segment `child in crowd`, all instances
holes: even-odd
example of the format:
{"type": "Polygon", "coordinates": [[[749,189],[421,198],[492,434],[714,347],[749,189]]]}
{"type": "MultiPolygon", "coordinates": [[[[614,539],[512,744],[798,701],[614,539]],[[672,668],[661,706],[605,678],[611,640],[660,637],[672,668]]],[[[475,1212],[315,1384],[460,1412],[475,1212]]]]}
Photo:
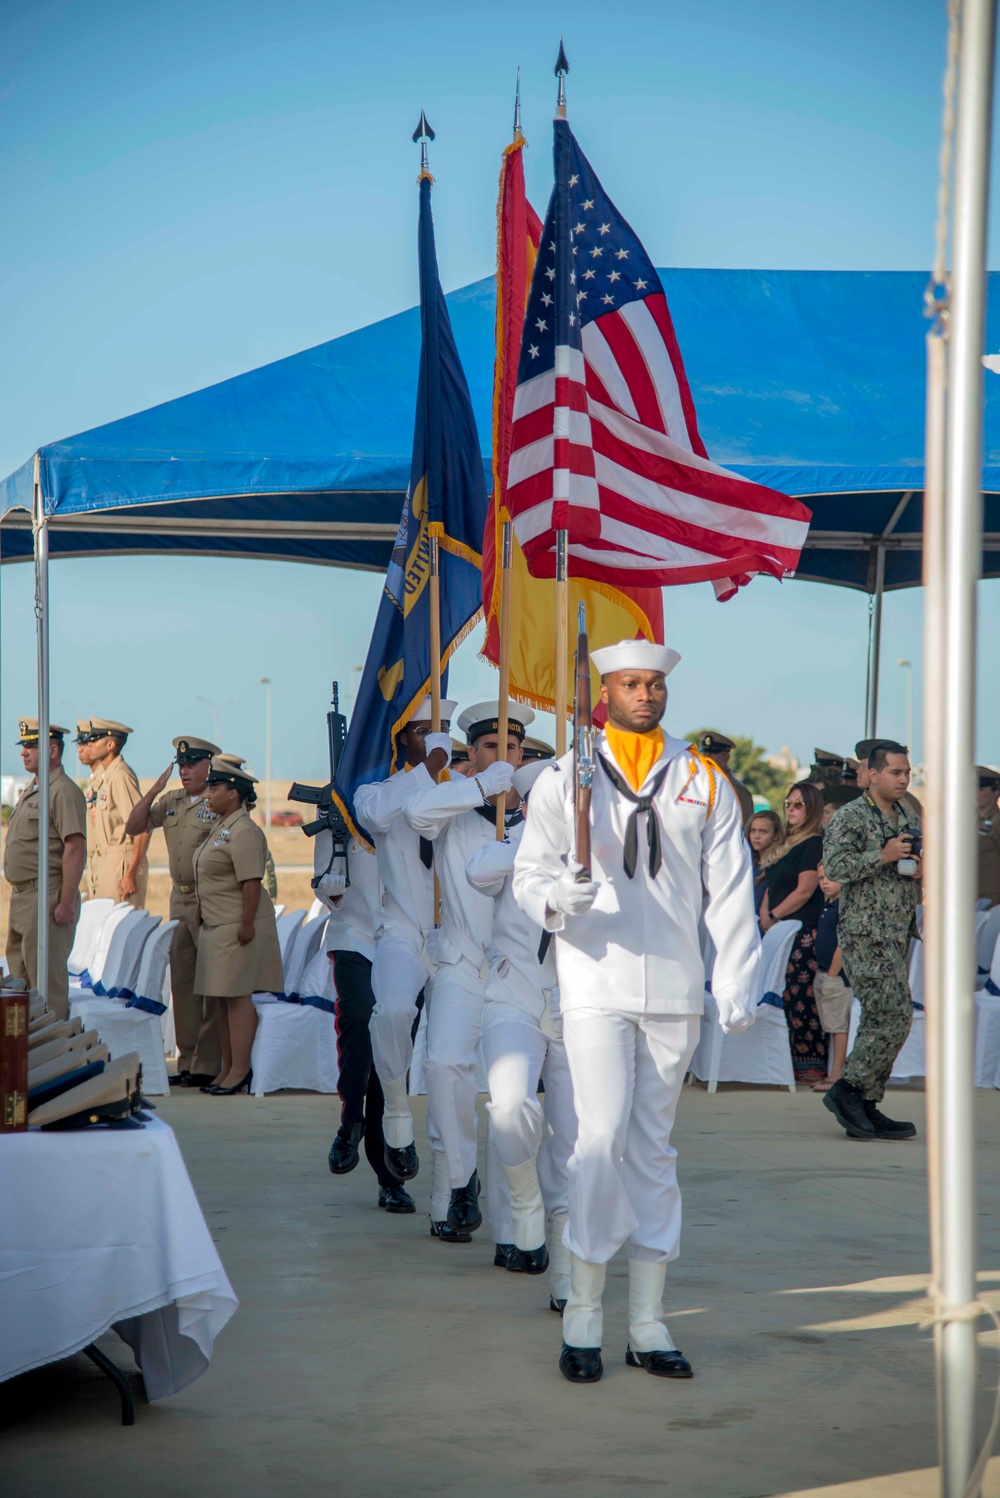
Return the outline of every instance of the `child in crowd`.
{"type": "Polygon", "coordinates": [[[754,877],[754,890],[755,912],[759,915],[762,900],[766,891],[766,880],[761,861],[763,851],[784,840],[784,829],[781,819],[775,811],[766,810],[754,814],[747,819],[744,828],[751,851],[754,877]]]}

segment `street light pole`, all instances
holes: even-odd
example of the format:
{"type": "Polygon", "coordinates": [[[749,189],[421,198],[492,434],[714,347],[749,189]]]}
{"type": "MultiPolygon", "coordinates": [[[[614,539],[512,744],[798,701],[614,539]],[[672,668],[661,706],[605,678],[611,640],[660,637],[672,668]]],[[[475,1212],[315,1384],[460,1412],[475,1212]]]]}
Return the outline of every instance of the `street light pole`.
{"type": "Polygon", "coordinates": [[[266,688],[266,736],[265,759],[265,829],[270,832],[272,819],[271,783],[272,775],[272,686],[271,679],[263,677],[258,680],[266,688]]]}
{"type": "Polygon", "coordinates": [[[220,704],[202,695],[195,694],[194,700],[204,703],[209,706],[213,716],[214,734],[215,741],[221,744],[221,728],[222,712],[227,706],[235,705],[238,699],[230,699],[220,704]]]}
{"type": "Polygon", "coordinates": [[[906,745],[912,762],[916,756],[913,743],[913,669],[911,661],[904,659],[898,659],[896,663],[898,667],[906,669],[906,745]]]}

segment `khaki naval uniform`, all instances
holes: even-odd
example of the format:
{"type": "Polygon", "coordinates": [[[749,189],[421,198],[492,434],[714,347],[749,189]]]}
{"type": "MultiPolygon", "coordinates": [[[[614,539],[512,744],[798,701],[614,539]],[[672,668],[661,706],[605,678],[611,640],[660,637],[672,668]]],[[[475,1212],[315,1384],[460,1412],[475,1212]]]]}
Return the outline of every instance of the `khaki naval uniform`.
{"type": "MultiPolygon", "coordinates": [[[[133,840],[124,836],[124,827],[128,817],[141,795],[138,779],[131,767],[118,755],[106,769],[97,769],[88,788],[87,800],[89,809],[88,883],[91,898],[110,898],[119,903],[121,882],[132,861],[134,846],[133,840]]],[[[125,902],[137,909],[144,909],[148,879],[148,861],[144,856],[135,872],[136,892],[125,902]]]]}
{"type": "MultiPolygon", "coordinates": [[[[39,804],[37,780],[33,778],[10,817],[5,840],[3,871],[12,888],[5,955],[12,975],[37,986],[37,934],[39,804]]],[[[48,1005],[63,1021],[69,1017],[67,964],[74,940],[79,911],[79,894],[76,898],[76,916],[70,925],[58,926],[50,916],[59,902],[63,851],[67,837],[76,834],[87,837],[87,816],[84,795],[60,766],[50,769],[49,876],[49,911],[48,946],[49,956],[48,1005]]]]}
{"type": "Polygon", "coordinates": [[[244,947],[236,936],[243,917],[243,883],[251,879],[264,879],[267,847],[266,836],[242,806],[217,824],[213,836],[202,843],[193,857],[200,926],[195,987],[203,993],[221,997],[237,997],[258,992],[283,992],[284,981],[273,902],[262,886],[255,921],[255,939],[244,947]]]}
{"type": "Polygon", "coordinates": [[[172,884],[168,918],[179,921],[171,941],[170,964],[175,1031],[178,1050],[178,1072],[216,1076],[222,1067],[216,998],[199,995],[195,986],[199,925],[193,858],[197,850],[218,825],[218,818],[210,811],[204,792],[192,800],[182,788],[162,794],[150,809],[148,830],[163,829],[172,884]]]}

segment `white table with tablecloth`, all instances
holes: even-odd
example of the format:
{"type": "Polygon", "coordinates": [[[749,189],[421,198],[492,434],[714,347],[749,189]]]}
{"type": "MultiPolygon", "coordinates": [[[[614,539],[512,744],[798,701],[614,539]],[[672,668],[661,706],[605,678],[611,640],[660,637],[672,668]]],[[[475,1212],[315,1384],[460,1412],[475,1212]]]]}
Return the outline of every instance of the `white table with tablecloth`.
{"type": "Polygon", "coordinates": [[[188,1386],[208,1368],[216,1337],[232,1316],[238,1304],[200,1208],[172,1129],[156,1118],[138,1129],[94,1127],[72,1131],[37,1131],[0,1135],[0,1381],[79,1352],[112,1327],[131,1345],[150,1400],[166,1398],[188,1386]]]}

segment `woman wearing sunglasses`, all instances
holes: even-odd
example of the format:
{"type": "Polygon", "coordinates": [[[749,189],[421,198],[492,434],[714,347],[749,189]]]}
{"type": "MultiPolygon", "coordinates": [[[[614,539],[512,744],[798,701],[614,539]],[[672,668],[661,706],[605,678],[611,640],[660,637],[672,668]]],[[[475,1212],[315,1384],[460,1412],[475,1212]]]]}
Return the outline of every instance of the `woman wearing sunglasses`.
{"type": "Polygon", "coordinates": [[[812,985],[817,969],[814,947],[817,925],[824,901],[819,886],[819,871],[823,850],[822,830],[823,800],[819,786],[805,780],[792,786],[785,801],[786,829],[785,840],[764,850],[761,860],[767,887],[760,911],[760,925],[763,933],[780,920],[791,919],[802,922],[786,970],[783,1000],[790,1033],[793,1067],[797,1082],[810,1083],[826,1078],[828,1043],[818,1013],[812,985]]]}

